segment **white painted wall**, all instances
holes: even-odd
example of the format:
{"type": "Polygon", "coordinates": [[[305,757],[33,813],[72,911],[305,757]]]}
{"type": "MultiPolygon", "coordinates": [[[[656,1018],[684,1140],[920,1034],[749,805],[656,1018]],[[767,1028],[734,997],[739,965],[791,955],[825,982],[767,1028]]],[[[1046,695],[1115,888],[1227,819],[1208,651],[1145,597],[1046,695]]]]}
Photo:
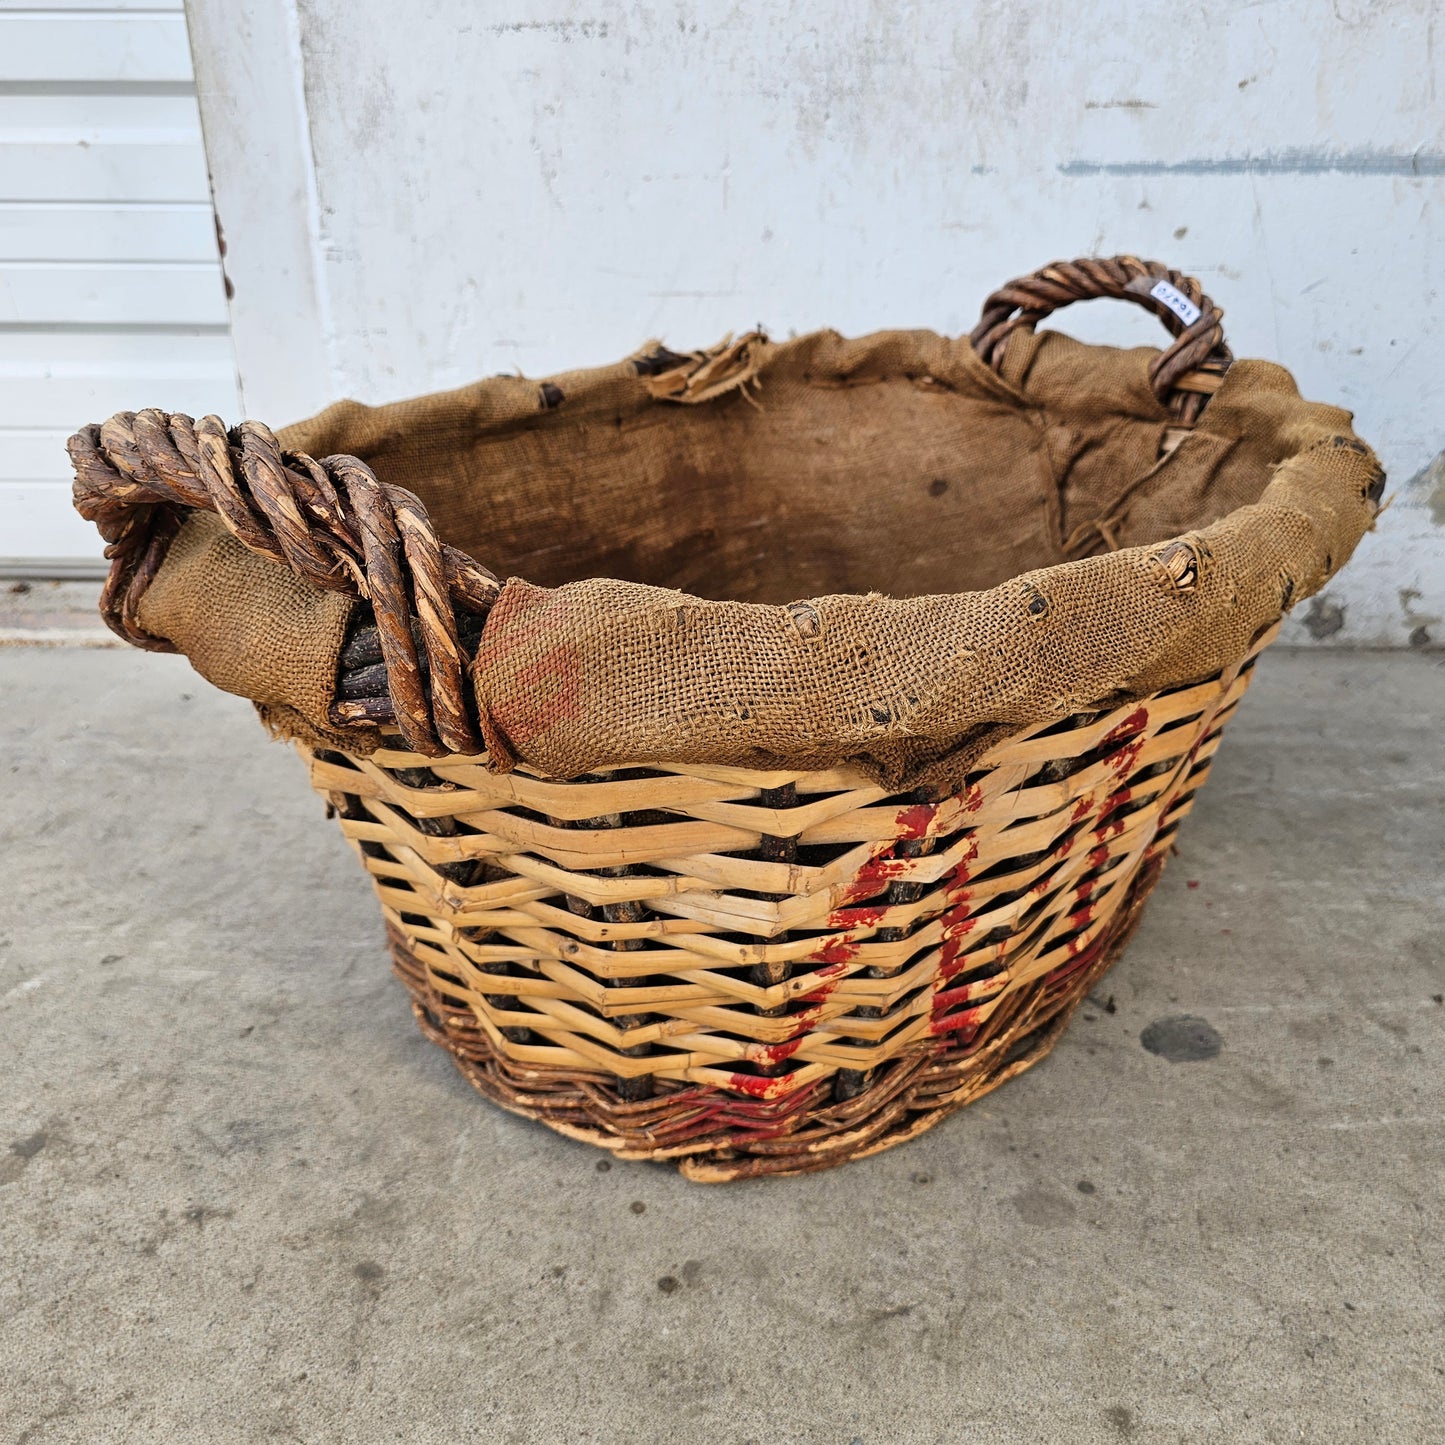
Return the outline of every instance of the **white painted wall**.
{"type": "Polygon", "coordinates": [[[125,409],[158,404],[192,412],[234,415],[240,405],[181,0],[34,0],[28,5],[0,0],[0,565],[16,561],[44,570],[52,561],[100,560],[100,537],[72,511],[65,438],[79,425],[125,409]]]}
{"type": "MultiPolygon", "coordinates": [[[[1397,501],[1314,616],[1344,609],[1335,643],[1445,639],[1445,491],[1405,485],[1445,444],[1444,109],[1434,0],[1289,0],[1211,4],[937,0],[868,4],[831,0],[429,0],[190,0],[202,107],[235,296],[231,311],[248,411],[279,424],[342,394],[377,401],[516,368],[533,374],[616,358],[650,335],[684,348],[760,321],[778,335],[830,325],[852,334],[890,325],[966,331],[995,283],[1056,257],[1132,250],[1196,272],[1223,306],[1235,352],[1285,362],[1308,395],[1349,405],[1391,469],[1397,501]]],[[[1070,312],[1061,324],[1093,340],[1153,340],[1152,323],[1118,306],[1070,312]]]]}

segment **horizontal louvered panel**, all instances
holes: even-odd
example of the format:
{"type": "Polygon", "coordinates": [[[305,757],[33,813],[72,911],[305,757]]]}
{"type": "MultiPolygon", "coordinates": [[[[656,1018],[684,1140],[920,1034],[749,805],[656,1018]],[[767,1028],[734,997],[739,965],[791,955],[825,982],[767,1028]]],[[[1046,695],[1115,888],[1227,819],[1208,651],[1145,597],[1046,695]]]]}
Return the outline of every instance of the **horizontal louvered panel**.
{"type": "Polygon", "coordinates": [[[0,95],[0,202],[172,202],[209,203],[209,190],[195,98],[191,96],[107,95],[11,95],[0,95]]]}
{"type": "Polygon", "coordinates": [[[95,0],[42,0],[0,0],[0,14],[19,12],[98,12],[166,12],[183,13],[183,0],[109,0],[103,4],[97,4],[95,0]]]}
{"type": "Polygon", "coordinates": [[[184,17],[181,13],[78,11],[0,11],[0,81],[45,82],[188,82],[191,78],[191,64],[184,17]]]}
{"type": "Polygon", "coordinates": [[[62,86],[51,91],[24,86],[14,93],[0,93],[0,135],[13,140],[86,142],[94,144],[120,132],[137,141],[147,139],[168,143],[201,143],[198,102],[193,94],[113,93],[72,93],[62,86]]]}
{"type": "MultiPolygon", "coordinates": [[[[81,423],[102,420],[117,411],[153,406],[198,416],[213,411],[230,423],[240,419],[232,350],[228,336],[221,332],[189,334],[147,332],[33,333],[0,331],[0,426],[55,430],[61,439],[81,423]]],[[[33,477],[64,474],[64,455],[44,471],[18,470],[6,459],[16,446],[32,446],[30,439],[18,444],[13,434],[0,431],[0,475],[33,477]]]]}
{"type": "Polygon", "coordinates": [[[16,143],[0,140],[0,200],[57,201],[209,202],[209,190],[203,154],[198,144],[162,144],[115,139],[100,145],[84,147],[71,143],[16,143]]]}
{"type": "Polygon", "coordinates": [[[0,261],[216,261],[217,250],[212,213],[205,203],[176,204],[110,204],[0,203],[0,261]]]}
{"type": "Polygon", "coordinates": [[[184,15],[180,0],[63,0],[27,5],[0,0],[0,557],[11,559],[96,558],[101,546],[95,531],[72,511],[66,439],[79,425],[145,406],[237,419],[238,395],[184,15]]]}
{"type": "Polygon", "coordinates": [[[0,262],[0,323],[48,324],[226,325],[228,318],[218,263],[82,263],[0,262]]]}

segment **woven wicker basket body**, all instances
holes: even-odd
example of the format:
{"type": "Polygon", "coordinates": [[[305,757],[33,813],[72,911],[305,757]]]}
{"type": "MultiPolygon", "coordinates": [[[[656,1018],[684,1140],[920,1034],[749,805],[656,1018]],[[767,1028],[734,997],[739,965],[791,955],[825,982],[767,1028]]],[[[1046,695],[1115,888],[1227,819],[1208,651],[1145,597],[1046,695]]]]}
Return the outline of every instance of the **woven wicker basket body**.
{"type": "Polygon", "coordinates": [[[677,1159],[688,1176],[705,1181],[813,1170],[899,1144],[1046,1056],[1073,1010],[1125,945],[1248,680],[1254,654],[1220,677],[1017,737],[984,759],[964,790],[938,800],[894,795],[845,770],[797,774],[709,768],[634,770],[570,781],[489,773],[474,759],[382,750],[365,759],[308,749],[313,786],[328,797],[378,891],[396,966],[424,1032],[452,1052],[465,1076],[495,1103],[629,1158],[677,1159]]]}
{"type": "MultiPolygon", "coordinates": [[[[837,715],[884,740],[875,751],[839,744],[836,765],[754,768],[738,757],[790,755],[775,728],[767,747],[730,753],[729,729],[758,725],[752,702],[715,708],[706,728],[673,727],[677,750],[607,740],[585,755],[539,728],[527,752],[532,695],[565,700],[567,719],[607,713],[578,681],[577,644],[546,633],[556,592],[508,583],[438,536],[421,501],[356,458],[284,449],[264,427],[149,412],[121,415],[72,439],[77,505],[106,536],[113,565],[101,609],[113,629],[141,648],[183,651],[212,682],[255,699],[273,730],[293,738],[375,885],[398,972],[422,1028],[490,1100],[626,1158],[672,1159],[691,1178],[711,1181],[816,1170],[901,1143],[1046,1056],[1079,1002],[1123,949],[1279,615],[1335,571],[1376,512],[1384,476],[1341,412],[1319,407],[1326,424],[1260,462],[1245,520],[1116,553],[1108,520],[1087,529],[1080,561],[1031,572],[986,594],[940,651],[956,680],[926,728],[896,709],[929,704],[927,679],[894,675],[886,707],[844,691],[837,715]],[[975,704],[966,671],[993,662],[991,702],[975,704]],[[487,647],[507,697],[483,697],[487,647]],[[1133,661],[1110,674],[1109,653],[1126,633],[1133,661]],[[1121,632],[1110,610],[1136,604],[1144,620],[1121,632]],[[1071,653],[1067,627],[1093,630],[1071,653]],[[213,636],[223,615],[237,637],[213,636]]],[[[1030,403],[995,377],[1011,336],[1076,298],[1110,295],[1144,304],[1174,333],[1131,404],[1151,438],[1146,477],[1181,447],[1213,466],[1235,440],[1190,434],[1231,363],[1216,310],[1191,279],[1132,258],[1055,265],[990,297],[967,359],[984,408],[1030,403]]],[[[724,611],[680,593],[615,584],[630,635],[639,648],[706,618],[758,629],[759,644],[830,675],[807,648],[831,627],[854,627],[840,672],[865,672],[921,619],[947,633],[950,600],[873,629],[870,597],[724,611]]],[[[706,354],[642,353],[597,384],[607,404],[645,384],[664,407],[678,401],[755,405],[729,376],[751,339],[706,354]]],[[[513,426],[522,476],[536,475],[535,417],[513,426]]],[[[908,372],[907,407],[953,388],[908,372]]],[[[560,417],[565,389],[548,381],[527,400],[560,417]]],[[[1251,373],[1263,407],[1283,407],[1281,381],[1251,373]]],[[[630,687],[626,649],[596,665],[630,687]]],[[[579,430],[613,435],[579,400],[579,430]]],[[[831,398],[859,378],[830,378],[831,398]]],[[[675,705],[649,720],[671,727],[675,705]]]]}

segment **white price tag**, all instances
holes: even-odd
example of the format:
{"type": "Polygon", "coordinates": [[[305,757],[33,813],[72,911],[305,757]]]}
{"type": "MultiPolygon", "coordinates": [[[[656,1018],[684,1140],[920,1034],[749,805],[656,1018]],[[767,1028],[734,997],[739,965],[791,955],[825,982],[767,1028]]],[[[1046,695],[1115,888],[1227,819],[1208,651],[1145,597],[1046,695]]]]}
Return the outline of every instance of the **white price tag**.
{"type": "Polygon", "coordinates": [[[1202,313],[1199,307],[1193,303],[1177,288],[1167,281],[1161,279],[1150,290],[1149,295],[1158,300],[1181,319],[1186,327],[1193,325],[1200,317],[1202,313]]]}

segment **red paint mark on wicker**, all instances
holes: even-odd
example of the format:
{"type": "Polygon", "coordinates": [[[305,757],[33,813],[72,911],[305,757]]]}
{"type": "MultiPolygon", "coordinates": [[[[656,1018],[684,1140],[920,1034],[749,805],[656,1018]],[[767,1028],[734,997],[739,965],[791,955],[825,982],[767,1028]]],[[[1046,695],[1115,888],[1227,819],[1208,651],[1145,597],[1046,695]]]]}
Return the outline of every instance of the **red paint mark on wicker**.
{"type": "MultiPolygon", "coordinates": [[[[665,1119],[655,1121],[648,1126],[649,1137],[660,1146],[711,1138],[720,1140],[771,1137],[794,1128],[793,1117],[818,1102],[827,1081],[815,1080],[771,1099],[741,1098],[722,1087],[701,1085],[668,1096],[673,1113],[665,1119]]],[[[792,1082],[791,1074],[781,1082],[792,1082]]]]}
{"type": "Polygon", "coordinates": [[[1049,974],[1044,983],[1044,990],[1052,990],[1095,961],[1096,953],[1091,949],[1083,952],[1049,974]]]}
{"type": "Polygon", "coordinates": [[[771,1045],[749,1045],[747,1055],[750,1060],[767,1064],[778,1064],[798,1051],[822,1013],[823,1002],[841,980],[836,978],[806,997],[810,1000],[816,1000],[814,1006],[803,1009],[786,1019],[791,1031],[786,1039],[771,1045]]]}
{"type": "Polygon", "coordinates": [[[816,961],[823,964],[840,967],[859,955],[860,943],[846,936],[830,939],[810,955],[810,961],[816,961]]]}
{"type": "Polygon", "coordinates": [[[1107,733],[1100,744],[1105,750],[1116,743],[1140,733],[1147,725],[1149,715],[1146,707],[1141,706],[1107,733]]]}
{"type": "Polygon", "coordinates": [[[922,803],[903,808],[897,813],[895,821],[900,839],[916,840],[926,837],[938,810],[938,804],[922,803]]]}
{"type": "Polygon", "coordinates": [[[871,927],[879,923],[888,910],[888,904],[851,908],[840,908],[831,913],[828,920],[828,927],[841,930],[850,930],[871,927]]]}
{"type": "Polygon", "coordinates": [[[1107,734],[1100,745],[1106,752],[1117,743],[1124,743],[1113,756],[1108,758],[1109,766],[1116,778],[1126,778],[1134,769],[1146,739],[1140,735],[1148,723],[1148,708],[1140,707],[1107,734]]]}
{"type": "Polygon", "coordinates": [[[820,1104],[831,1086],[831,1080],[815,1080],[808,1084],[795,1087],[792,1092],[770,1100],[742,1099],[733,1094],[718,1093],[723,1102],[717,1113],[718,1122],[731,1130],[730,1138],[738,1142],[767,1139],[791,1132],[797,1127],[794,1116],[820,1104]]]}
{"type": "MultiPolygon", "coordinates": [[[[786,1123],[792,1115],[804,1110],[820,1093],[820,1080],[807,1085],[798,1085],[785,1092],[766,1098],[758,1097],[756,1089],[746,1090],[757,1099],[741,1099],[714,1086],[699,1086],[688,1093],[670,1096],[673,1106],[679,1109],[696,1104],[683,1137],[696,1137],[708,1131],[704,1126],[712,1122],[725,1126],[763,1129],[786,1123]]],[[[730,1078],[748,1079],[754,1084],[791,1084],[796,1075],[788,1074],[775,1079],[764,1080],[748,1075],[731,1075],[730,1078]]]]}
{"type": "Polygon", "coordinates": [[[820,1009],[806,1011],[811,1015],[796,1036],[775,1044],[757,1046],[755,1051],[750,1048],[748,1056],[758,1062],[771,1065],[779,1063],[792,1056],[804,1043],[811,1024],[816,1019],[820,1009]]]}
{"type": "Polygon", "coordinates": [[[822,967],[813,971],[813,976],[821,981],[818,986],[806,993],[798,996],[798,1002],[809,1003],[822,1002],[835,990],[847,968],[848,960],[844,959],[827,963],[822,967]]]}
{"type": "Polygon", "coordinates": [[[863,864],[847,890],[844,901],[845,905],[859,899],[875,896],[907,871],[908,861],[892,857],[891,844],[886,844],[863,864]]]}
{"type": "Polygon", "coordinates": [[[1093,829],[1094,834],[1102,840],[1120,835],[1123,831],[1127,820],[1122,816],[1115,816],[1118,809],[1132,798],[1132,791],[1126,787],[1118,790],[1106,799],[1101,809],[1104,820],[1093,829]]]}
{"type": "Polygon", "coordinates": [[[1111,931],[1107,930],[1095,937],[1088,946],[1079,951],[1065,963],[1054,969],[1044,977],[1043,986],[1047,988],[1070,977],[1080,970],[1095,962],[1107,945],[1113,935],[1111,931]]]}
{"type": "Polygon", "coordinates": [[[958,1058],[972,1044],[979,1033],[981,1026],[981,1022],[956,1030],[952,1039],[948,1041],[947,1053],[949,1057],[958,1058]]]}
{"type": "Polygon", "coordinates": [[[1101,843],[1089,851],[1087,862],[1090,869],[1094,871],[1102,869],[1109,860],[1110,850],[1107,843],[1101,843]]]}
{"type": "Polygon", "coordinates": [[[939,980],[946,980],[964,968],[967,936],[976,928],[977,919],[972,917],[964,894],[964,899],[948,910],[941,916],[942,936],[938,966],[939,980]]]}
{"type": "Polygon", "coordinates": [[[1089,814],[1093,806],[1093,799],[1092,794],[1088,794],[1077,800],[1071,815],[1070,822],[1077,823],[1089,814]]]}
{"type": "Polygon", "coordinates": [[[938,977],[940,981],[946,980],[962,970],[963,965],[960,960],[964,950],[964,945],[958,937],[944,939],[940,949],[938,965],[938,977]]]}
{"type": "Polygon", "coordinates": [[[1142,736],[1121,748],[1109,761],[1110,767],[1116,778],[1124,779],[1130,776],[1134,770],[1146,740],[1142,736]]]}
{"type": "Polygon", "coordinates": [[[734,1125],[728,1136],[729,1144],[744,1145],[781,1137],[794,1133],[796,1126],[789,1120],[760,1127],[750,1127],[734,1125]]]}
{"type": "MultiPolygon", "coordinates": [[[[975,1031],[982,1021],[982,1006],[963,1009],[951,1014],[941,1013],[936,1002],[934,1016],[930,1019],[929,1032],[936,1035],[968,1029],[975,1031]]],[[[950,997],[958,991],[952,991],[947,995],[939,995],[940,998],[950,997]]]]}
{"type": "MultiPolygon", "coordinates": [[[[1095,904],[1087,904],[1069,915],[1068,921],[1075,929],[1084,930],[1094,918],[1095,910],[1095,904]]],[[[1088,944],[1082,935],[1068,939],[1067,948],[1071,955],[1078,955],[1088,944]]]]}
{"type": "Polygon", "coordinates": [[[962,794],[958,795],[965,811],[971,813],[976,812],[982,807],[984,800],[981,785],[976,784],[967,788],[962,794]]]}
{"type": "Polygon", "coordinates": [[[733,1073],[729,1075],[727,1087],[754,1098],[765,1099],[773,1099],[789,1091],[793,1075],[789,1074],[771,1078],[733,1073]]]}
{"type": "Polygon", "coordinates": [[[969,865],[977,859],[980,845],[977,835],[973,835],[968,839],[962,855],[953,867],[943,878],[945,895],[950,904],[966,900],[968,895],[964,890],[964,885],[970,881],[969,865]]]}
{"type": "Polygon", "coordinates": [[[932,1014],[941,1015],[968,1001],[979,992],[979,985],[963,984],[955,988],[936,992],[931,1007],[932,1014]]]}

